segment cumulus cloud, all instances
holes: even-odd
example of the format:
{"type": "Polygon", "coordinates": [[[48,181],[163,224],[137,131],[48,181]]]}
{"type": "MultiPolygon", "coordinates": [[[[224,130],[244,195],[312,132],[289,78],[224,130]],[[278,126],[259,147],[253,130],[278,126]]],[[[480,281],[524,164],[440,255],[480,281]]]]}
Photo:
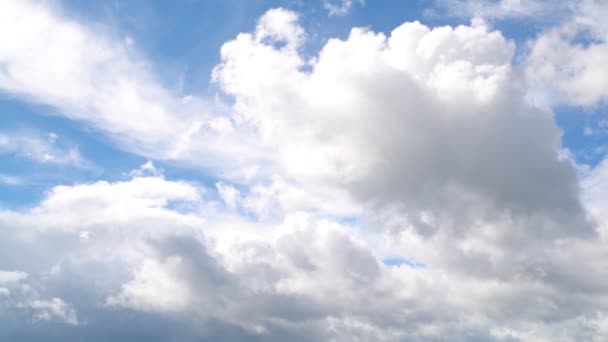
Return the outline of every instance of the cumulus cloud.
{"type": "MultiPolygon", "coordinates": [[[[129,321],[141,317],[182,317],[185,313],[202,332],[213,327],[213,322],[224,322],[219,336],[227,336],[229,330],[240,329],[251,339],[279,340],[291,337],[306,340],[331,339],[393,340],[440,339],[447,334],[465,342],[472,336],[498,341],[504,338],[527,340],[550,339],[566,324],[573,324],[570,336],[577,337],[583,326],[594,326],[601,319],[591,311],[605,307],[603,289],[605,250],[600,243],[566,239],[552,249],[544,248],[533,261],[496,249],[497,256],[486,261],[482,241],[471,238],[454,245],[437,237],[429,240],[406,233],[390,237],[382,233],[359,233],[350,226],[309,213],[289,214],[279,222],[268,225],[240,219],[238,215],[220,210],[212,202],[193,194],[200,192],[193,186],[156,177],[113,183],[98,183],[54,189],[38,207],[19,212],[1,213],[2,253],[24,256],[13,259],[14,267],[28,271],[3,272],[3,279],[14,282],[28,279],[35,291],[23,289],[25,297],[12,306],[14,310],[30,310],[35,321],[45,320],[76,324],[86,321],[82,335],[109,320],[105,315],[121,316],[132,309],[129,321]],[[428,267],[385,266],[377,256],[391,247],[382,245],[384,240],[400,251],[423,258],[428,267]],[[80,279],[74,293],[63,293],[63,300],[56,296],[70,279],[80,279]],[[112,205],[120,207],[130,202],[129,215],[107,214],[112,205]],[[186,212],[168,203],[178,197],[192,204],[186,212]],[[47,212],[65,218],[56,229],[40,228],[54,225],[47,212]],[[578,261],[596,257],[599,264],[579,265],[578,261]],[[93,231],[90,239],[80,239],[81,231],[93,231]],[[95,219],[84,220],[73,211],[82,212],[95,219]],[[103,200],[110,193],[120,201],[103,200]]],[[[485,234],[481,228],[474,237],[485,234]]],[[[591,333],[600,334],[599,326],[591,333]]]]}
{"type": "Polygon", "coordinates": [[[215,78],[235,100],[234,112],[257,126],[266,141],[276,147],[281,169],[292,177],[343,185],[356,197],[365,202],[400,204],[413,216],[424,210],[433,216],[446,215],[460,227],[471,226],[471,221],[498,215],[524,227],[534,224],[536,233],[555,237],[573,232],[573,227],[583,235],[593,231],[579,202],[576,175],[571,165],[558,159],[561,133],[554,122],[551,113],[529,106],[519,86],[522,81],[510,66],[515,45],[496,31],[491,31],[483,21],[474,21],[471,26],[429,28],[417,22],[402,24],[388,36],[363,29],[353,29],[346,40],[330,39],[311,66],[312,72],[301,71],[305,63],[295,45],[278,48],[259,39],[259,28],[252,34],[244,34],[222,46],[222,63],[215,70],[215,78]]]}

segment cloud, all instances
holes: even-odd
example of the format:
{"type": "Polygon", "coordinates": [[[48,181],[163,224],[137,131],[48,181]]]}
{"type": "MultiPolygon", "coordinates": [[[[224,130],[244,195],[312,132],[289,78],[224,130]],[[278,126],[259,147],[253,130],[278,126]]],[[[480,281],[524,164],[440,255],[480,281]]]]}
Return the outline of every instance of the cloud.
{"type": "Polygon", "coordinates": [[[27,273],[20,271],[10,271],[0,270],[0,284],[4,285],[9,284],[17,283],[22,280],[27,278],[27,273]]]}
{"type": "Polygon", "coordinates": [[[132,170],[129,174],[130,177],[142,177],[147,176],[162,177],[163,172],[162,169],[157,169],[152,161],[147,161],[146,163],[142,164],[139,168],[132,170]]]}
{"type": "Polygon", "coordinates": [[[71,186],[59,186],[52,188],[49,192],[49,196],[36,207],[30,209],[30,215],[13,217],[11,213],[7,213],[9,218],[21,221],[24,224],[32,225],[44,230],[59,230],[72,231],[81,227],[94,227],[99,222],[106,222],[110,219],[118,225],[122,222],[130,222],[137,216],[150,218],[155,217],[161,223],[166,212],[162,208],[171,202],[190,201],[196,200],[200,195],[197,189],[184,182],[169,182],[157,177],[137,177],[128,182],[109,183],[104,181],[94,183],[71,186]]]}
{"type": "Polygon", "coordinates": [[[129,135],[137,142],[155,144],[158,140],[167,139],[168,130],[179,126],[178,112],[166,107],[167,93],[153,81],[145,65],[125,46],[106,36],[96,34],[82,25],[61,15],[58,10],[50,8],[41,3],[30,1],[7,1],[0,7],[2,27],[0,60],[4,66],[0,75],[0,87],[3,91],[41,103],[52,105],[60,110],[60,114],[72,119],[83,120],[119,137],[129,135]],[[27,24],[17,18],[28,18],[27,24]]]}
{"type": "Polygon", "coordinates": [[[608,4],[604,1],[587,0],[579,3],[569,18],[564,23],[546,30],[535,39],[528,43],[529,52],[526,58],[526,74],[531,87],[531,97],[540,104],[551,105],[566,104],[589,107],[600,105],[608,100],[608,77],[603,62],[608,56],[608,28],[601,19],[608,14],[608,4]]]}
{"type": "Polygon", "coordinates": [[[53,298],[49,300],[34,300],[24,303],[20,303],[17,307],[31,309],[34,313],[34,319],[38,321],[41,320],[58,320],[70,325],[77,325],[79,324],[76,312],[67,304],[59,298],[53,298]]]}
{"type": "MultiPolygon", "coordinates": [[[[336,1],[332,0],[323,0],[323,5],[328,12],[330,16],[343,16],[348,14],[352,8],[356,0],[340,0],[336,1]]],[[[364,2],[363,0],[359,0],[362,5],[364,2]]]]}
{"type": "Polygon", "coordinates": [[[182,259],[174,256],[166,259],[162,264],[151,260],[145,261],[135,272],[134,279],[124,284],[119,295],[108,297],[106,304],[112,306],[118,306],[131,307],[136,309],[166,312],[184,310],[190,301],[190,290],[185,286],[170,272],[181,265],[182,259]]]}
{"type": "MultiPolygon", "coordinates": [[[[29,238],[21,240],[17,231],[10,234],[12,240],[3,242],[12,245],[11,250],[29,249],[48,244],[49,239],[54,241],[55,247],[38,256],[54,266],[49,279],[45,270],[30,277],[41,283],[37,291],[53,297],[51,284],[56,281],[62,288],[67,280],[77,278],[81,283],[76,293],[67,295],[74,307],[70,307],[55,299],[22,301],[18,308],[34,310],[34,317],[42,320],[57,319],[67,322],[77,322],[74,309],[80,311],[86,321],[93,323],[95,317],[87,314],[118,310],[122,308],[165,315],[189,313],[200,323],[213,319],[225,322],[230,326],[238,326],[261,339],[278,339],[284,332],[296,337],[311,328],[310,339],[333,335],[325,317],[331,314],[335,325],[342,321],[344,309],[355,314],[363,297],[371,305],[384,286],[397,286],[388,269],[384,268],[362,241],[355,237],[349,229],[331,221],[319,220],[307,215],[298,215],[288,218],[279,226],[269,230],[269,238],[257,227],[252,235],[241,234],[234,236],[225,233],[227,226],[223,215],[196,214],[204,216],[195,221],[188,219],[189,214],[179,213],[165,206],[161,209],[165,214],[164,220],[150,213],[118,223],[114,216],[104,214],[106,203],[91,204],[89,214],[98,218],[95,222],[88,222],[72,216],[65,226],[74,226],[76,231],[96,229],[91,239],[81,241],[76,233],[65,234],[60,230],[39,230],[35,224],[22,224],[20,232],[29,238]],[[91,308],[109,292],[104,307],[91,308]],[[96,298],[90,304],[85,300],[92,291],[96,298]],[[115,228],[118,224],[126,228],[119,233],[115,228]],[[294,248],[302,242],[307,248],[294,248]],[[93,285],[106,284],[108,288],[93,285]],[[332,296],[338,300],[328,301],[332,296]]],[[[55,197],[70,198],[73,204],[79,203],[94,189],[102,195],[107,186],[99,183],[85,187],[77,186],[49,193],[46,206],[53,206],[53,213],[62,216],[74,210],[59,204],[55,197]]],[[[111,185],[114,196],[131,196],[131,202],[140,203],[130,209],[131,214],[156,205],[151,202],[138,200],[138,192],[119,183],[111,185]]],[[[37,268],[41,260],[17,259],[27,269],[37,268]]],[[[382,313],[383,305],[376,303],[371,311],[358,314],[366,316],[382,313]]],[[[37,222],[38,209],[19,214],[31,217],[29,222],[37,222]]],[[[181,188],[178,184],[163,180],[167,186],[181,188]]],[[[2,223],[4,233],[12,229],[2,223]]],[[[4,212],[3,219],[12,217],[4,212]]],[[[362,318],[347,318],[358,322],[362,318]]],[[[255,228],[256,223],[247,223],[255,228]]]]}
{"type": "MultiPolygon", "coordinates": [[[[219,336],[228,336],[235,328],[247,335],[247,339],[282,340],[288,337],[306,340],[331,339],[396,340],[437,339],[449,335],[463,342],[474,336],[497,341],[517,338],[523,341],[551,339],[561,332],[565,324],[571,324],[568,337],[581,339],[586,328],[600,323],[594,312],[605,308],[608,303],[603,303],[606,253],[603,240],[585,240],[565,238],[551,247],[552,243],[519,249],[517,254],[501,241],[492,240],[492,232],[502,232],[501,226],[479,226],[463,238],[442,230],[429,239],[405,229],[394,235],[377,229],[361,231],[334,219],[321,217],[313,212],[286,213],[279,222],[267,224],[224,210],[211,200],[201,196],[205,191],[187,183],[155,177],[136,177],[128,181],[110,183],[102,182],[53,188],[41,203],[30,209],[0,212],[0,251],[11,255],[12,268],[24,271],[2,273],[11,281],[27,279],[31,290],[17,291],[13,310],[31,310],[34,319],[77,324],[85,322],[79,336],[91,336],[100,323],[107,327],[115,316],[129,322],[160,320],[164,324],[195,324],[196,329],[184,331],[189,337],[213,328],[219,336]],[[392,247],[429,266],[424,268],[385,266],[377,255],[389,255],[392,247]],[[83,231],[92,233],[86,240],[80,236],[83,231]],[[181,207],[171,203],[177,200],[186,202],[181,207]],[[591,264],[580,260],[597,260],[591,264]]],[[[120,330],[111,330],[118,336],[128,336],[120,330]]],[[[599,324],[591,333],[600,335],[599,324]]],[[[12,325],[7,331],[23,330],[12,325]]]]}
{"type": "MultiPolygon", "coordinates": [[[[59,139],[55,133],[49,133],[46,137],[38,133],[26,132],[0,132],[0,153],[9,153],[41,163],[48,164],[70,165],[80,167],[86,167],[90,165],[89,161],[82,157],[77,146],[66,142],[62,139],[59,139]]],[[[7,183],[10,183],[11,178],[6,178],[7,183]]]]}
{"type": "Polygon", "coordinates": [[[228,185],[219,182],[215,185],[220,196],[227,206],[234,208],[237,206],[241,199],[240,197],[240,193],[234,186],[228,185]]]}
{"type": "Polygon", "coordinates": [[[9,175],[4,174],[0,174],[0,183],[2,184],[9,185],[13,186],[22,184],[24,182],[23,181],[20,177],[9,175]]]}
{"type": "Polygon", "coordinates": [[[353,29],[346,40],[330,39],[310,66],[311,72],[301,70],[307,64],[299,54],[296,44],[278,48],[259,39],[259,27],[251,34],[242,34],[222,47],[222,63],[215,68],[214,78],[235,100],[234,110],[241,118],[257,126],[264,140],[275,149],[281,172],[304,183],[315,182],[342,186],[360,201],[377,205],[399,205],[413,218],[423,211],[462,230],[476,220],[505,221],[524,230],[536,226],[527,234],[557,237],[572,234],[572,226],[582,235],[592,234],[594,228],[587,221],[580,202],[575,171],[570,164],[558,158],[561,134],[550,113],[528,105],[520,86],[523,81],[510,65],[515,46],[498,32],[490,30],[483,21],[476,20],[469,26],[429,28],[417,22],[406,23],[398,27],[388,36],[359,28],[353,29]]]}
{"type": "Polygon", "coordinates": [[[451,16],[468,18],[479,17],[488,19],[505,20],[509,19],[522,20],[544,21],[555,22],[561,20],[563,16],[569,13],[572,6],[570,2],[566,2],[553,3],[542,0],[528,0],[524,1],[518,0],[435,0],[435,8],[426,11],[435,15],[451,16]]]}
{"type": "Polygon", "coordinates": [[[59,6],[52,6],[48,3],[35,1],[4,1],[0,7],[0,91],[16,98],[53,107],[52,115],[58,115],[81,122],[105,134],[124,150],[157,159],[185,159],[181,156],[191,153],[190,146],[213,146],[206,166],[219,168],[219,163],[213,161],[225,155],[227,150],[237,149],[239,145],[224,140],[231,134],[224,128],[231,123],[219,113],[209,114],[210,105],[200,98],[192,98],[188,101],[182,101],[183,96],[164,86],[156,76],[152,63],[121,37],[117,37],[99,25],[94,29],[65,15],[59,6]]]}

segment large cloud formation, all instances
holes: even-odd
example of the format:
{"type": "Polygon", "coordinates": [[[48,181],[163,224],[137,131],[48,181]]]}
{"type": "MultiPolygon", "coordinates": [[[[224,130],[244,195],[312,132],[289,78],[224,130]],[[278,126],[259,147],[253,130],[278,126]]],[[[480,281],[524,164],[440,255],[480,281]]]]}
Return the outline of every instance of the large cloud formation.
{"type": "MultiPolygon", "coordinates": [[[[418,22],[404,23],[387,35],[356,27],[345,40],[330,39],[313,58],[306,58],[306,34],[294,12],[277,8],[264,13],[251,33],[242,33],[224,45],[212,78],[235,102],[228,114],[206,114],[197,110],[184,108],[181,99],[157,83],[134,52],[108,38],[94,40],[94,32],[38,4],[5,2],[2,26],[21,28],[0,34],[2,43],[22,36],[33,42],[39,37],[13,20],[16,12],[39,19],[36,27],[51,36],[43,50],[55,59],[26,54],[22,44],[0,44],[0,87],[6,92],[57,107],[59,115],[83,120],[142,155],[186,161],[205,168],[220,180],[213,187],[167,178],[149,162],[120,181],[58,186],[49,190],[41,202],[27,209],[0,211],[0,328],[9,340],[106,340],[415,341],[602,341],[608,337],[607,245],[608,167],[605,161],[578,180],[576,165],[561,150],[560,132],[549,109],[534,106],[527,91],[542,78],[561,74],[532,75],[529,67],[543,54],[554,31],[548,31],[534,40],[526,66],[513,66],[515,44],[478,18],[469,25],[431,28],[418,22]],[[52,72],[64,55],[72,62],[65,73],[52,72]],[[106,96],[118,99],[108,106],[106,96]]],[[[602,100],[602,95],[581,96],[556,82],[569,100],[585,105],[602,100]]]]}

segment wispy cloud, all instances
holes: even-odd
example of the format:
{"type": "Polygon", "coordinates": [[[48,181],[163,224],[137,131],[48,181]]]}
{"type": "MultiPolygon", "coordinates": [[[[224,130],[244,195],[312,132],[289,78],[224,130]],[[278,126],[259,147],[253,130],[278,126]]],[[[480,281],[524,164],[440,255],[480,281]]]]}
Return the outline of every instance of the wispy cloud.
{"type": "Polygon", "coordinates": [[[66,142],[54,133],[42,134],[29,131],[22,131],[20,132],[0,132],[0,153],[9,153],[19,157],[30,159],[37,162],[47,164],[67,164],[79,167],[85,167],[91,163],[82,157],[77,145],[66,142]]]}
{"type": "Polygon", "coordinates": [[[343,16],[348,14],[351,10],[354,4],[358,2],[362,5],[364,4],[364,0],[322,0],[324,6],[328,11],[329,16],[343,16]]]}
{"type": "Polygon", "coordinates": [[[526,19],[545,20],[551,18],[557,20],[570,10],[572,4],[566,1],[525,0],[435,0],[436,7],[427,11],[436,15],[451,17],[463,17],[465,18],[478,17],[490,19],[526,19]]]}
{"type": "Polygon", "coordinates": [[[16,186],[14,185],[19,185],[23,183],[23,181],[21,177],[3,174],[0,174],[0,183],[2,184],[16,186]]]}

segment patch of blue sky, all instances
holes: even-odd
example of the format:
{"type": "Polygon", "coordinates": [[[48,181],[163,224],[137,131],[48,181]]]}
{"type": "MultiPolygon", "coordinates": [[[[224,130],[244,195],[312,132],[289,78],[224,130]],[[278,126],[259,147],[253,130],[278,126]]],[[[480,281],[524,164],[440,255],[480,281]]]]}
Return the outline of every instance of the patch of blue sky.
{"type": "Polygon", "coordinates": [[[297,1],[274,2],[270,1],[243,1],[233,0],[185,1],[171,2],[155,0],[151,1],[138,0],[115,2],[100,2],[68,0],[63,2],[70,16],[92,22],[100,23],[106,30],[111,28],[111,34],[116,35],[118,39],[131,39],[136,49],[144,54],[155,67],[155,70],[168,88],[177,90],[185,95],[192,93],[203,94],[210,92],[210,77],[213,67],[219,62],[221,45],[227,41],[235,38],[238,33],[252,31],[255,27],[257,19],[270,8],[282,5],[289,8],[294,8],[297,1]]]}
{"type": "Polygon", "coordinates": [[[416,269],[420,269],[429,267],[427,265],[419,261],[398,256],[393,256],[395,257],[390,257],[382,259],[382,261],[385,265],[393,267],[406,266],[416,269]]]}
{"type": "Polygon", "coordinates": [[[555,118],[559,127],[563,130],[562,143],[563,147],[568,149],[573,155],[578,163],[587,165],[593,167],[603,160],[608,153],[608,106],[604,105],[591,109],[584,109],[580,107],[562,106],[554,109],[555,118]]]}
{"type": "MultiPolygon", "coordinates": [[[[266,0],[256,1],[224,0],[171,2],[138,0],[122,2],[95,2],[75,0],[68,0],[63,2],[69,16],[76,19],[98,23],[120,39],[132,39],[137,49],[143,52],[156,66],[160,76],[170,88],[175,88],[187,93],[208,93],[211,70],[219,62],[221,45],[236,37],[239,32],[253,32],[258,18],[270,8],[281,7],[300,13],[300,23],[307,32],[307,42],[303,50],[304,55],[314,56],[329,38],[346,39],[352,27],[368,27],[377,32],[389,33],[405,21],[418,20],[432,2],[420,0],[398,2],[384,0],[355,4],[347,16],[329,16],[321,1],[300,1],[294,0],[274,1],[266,0]]],[[[427,25],[468,24],[468,19],[426,16],[424,20],[427,25]]]]}
{"type": "Polygon", "coordinates": [[[119,150],[100,133],[94,129],[87,126],[81,122],[54,115],[54,108],[30,103],[12,97],[2,96],[0,99],[0,133],[19,135],[28,134],[39,137],[43,142],[50,134],[54,134],[57,140],[56,144],[60,143],[66,148],[76,148],[81,159],[81,163],[64,162],[60,163],[47,162],[27,157],[27,151],[5,151],[0,154],[0,174],[15,179],[12,183],[0,182],[0,204],[4,207],[20,207],[39,200],[46,189],[62,184],[67,185],[94,181],[102,179],[107,180],[115,180],[123,177],[124,172],[137,167],[146,160],[141,157],[119,150]]]}

